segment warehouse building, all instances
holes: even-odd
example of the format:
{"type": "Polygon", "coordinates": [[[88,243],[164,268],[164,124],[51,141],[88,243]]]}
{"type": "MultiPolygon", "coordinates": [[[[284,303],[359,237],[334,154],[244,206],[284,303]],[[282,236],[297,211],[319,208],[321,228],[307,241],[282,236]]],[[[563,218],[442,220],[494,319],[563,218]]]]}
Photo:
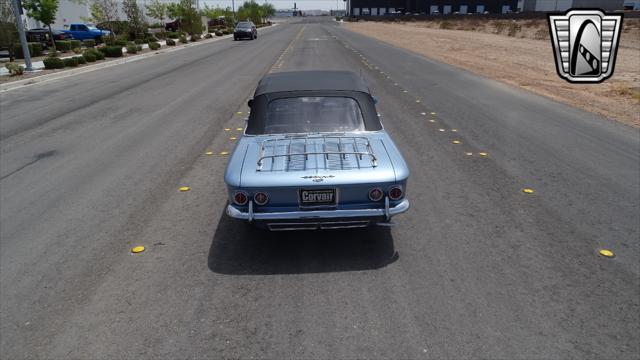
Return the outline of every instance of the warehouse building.
{"type": "Polygon", "coordinates": [[[598,8],[608,11],[625,9],[625,0],[347,0],[351,16],[384,16],[390,14],[429,14],[433,15],[440,14],[465,14],[480,13],[503,14],[512,12],[535,11],[545,12],[552,11],[563,11],[573,8],[598,8]]]}
{"type": "Polygon", "coordinates": [[[565,11],[572,8],[598,8],[607,11],[623,10],[625,7],[625,0],[527,0],[523,1],[522,0],[521,11],[542,11],[546,12],[551,11],[565,11]]]}

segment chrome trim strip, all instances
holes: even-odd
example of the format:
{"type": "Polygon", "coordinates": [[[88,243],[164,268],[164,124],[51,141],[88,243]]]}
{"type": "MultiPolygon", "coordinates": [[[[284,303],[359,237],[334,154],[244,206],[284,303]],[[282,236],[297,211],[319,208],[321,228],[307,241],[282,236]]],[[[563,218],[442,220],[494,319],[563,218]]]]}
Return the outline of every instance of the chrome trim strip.
{"type": "Polygon", "coordinates": [[[267,228],[271,231],[294,231],[299,230],[338,229],[363,228],[370,225],[370,220],[359,220],[357,221],[324,222],[311,222],[289,223],[268,223],[267,228]]]}
{"type": "MultiPolygon", "coordinates": [[[[388,213],[388,219],[394,216],[407,211],[410,207],[409,199],[405,199],[395,206],[387,209],[356,209],[344,210],[340,209],[332,210],[295,211],[283,212],[269,212],[261,213],[252,212],[251,220],[259,221],[280,220],[311,219],[335,219],[357,217],[382,217],[386,218],[388,213]]],[[[249,213],[239,210],[232,205],[228,205],[226,211],[228,216],[239,219],[249,220],[249,213]]]]}
{"type": "Polygon", "coordinates": [[[390,212],[389,201],[389,197],[387,196],[385,196],[385,216],[387,221],[390,220],[390,212]]]}

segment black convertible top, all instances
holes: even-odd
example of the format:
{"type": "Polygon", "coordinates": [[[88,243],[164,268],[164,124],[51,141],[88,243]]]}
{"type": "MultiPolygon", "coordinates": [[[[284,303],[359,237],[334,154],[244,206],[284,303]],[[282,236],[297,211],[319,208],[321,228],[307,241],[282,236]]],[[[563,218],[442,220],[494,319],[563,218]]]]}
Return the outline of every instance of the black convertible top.
{"type": "Polygon", "coordinates": [[[254,96],[256,97],[264,94],[281,92],[298,91],[329,91],[333,90],[340,91],[355,91],[369,93],[369,89],[362,79],[356,73],[349,71],[293,71],[289,72],[279,72],[266,75],[259,83],[254,96]]]}

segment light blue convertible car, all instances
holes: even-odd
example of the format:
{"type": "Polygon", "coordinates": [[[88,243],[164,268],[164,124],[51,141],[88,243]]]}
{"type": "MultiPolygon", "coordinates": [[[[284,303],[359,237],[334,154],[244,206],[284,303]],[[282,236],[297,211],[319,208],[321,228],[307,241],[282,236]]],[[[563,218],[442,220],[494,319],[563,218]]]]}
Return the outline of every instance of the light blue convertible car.
{"type": "Polygon", "coordinates": [[[227,166],[225,178],[229,194],[228,215],[234,218],[242,219],[273,231],[354,228],[389,224],[392,217],[409,210],[409,202],[406,197],[406,186],[409,170],[403,157],[381,124],[375,106],[375,100],[363,80],[354,73],[343,71],[298,71],[269,74],[261,80],[249,105],[251,110],[244,136],[239,140],[227,166]]]}

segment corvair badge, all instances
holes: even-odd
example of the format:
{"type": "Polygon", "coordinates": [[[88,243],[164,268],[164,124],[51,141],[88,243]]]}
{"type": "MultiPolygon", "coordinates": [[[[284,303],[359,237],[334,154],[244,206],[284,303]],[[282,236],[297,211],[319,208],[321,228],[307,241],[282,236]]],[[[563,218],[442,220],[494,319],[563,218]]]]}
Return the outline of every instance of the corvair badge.
{"type": "Polygon", "coordinates": [[[306,175],[308,176],[303,176],[300,178],[307,179],[312,179],[312,181],[317,182],[321,182],[325,180],[323,179],[329,178],[333,178],[336,176],[332,175],[306,175]]]}

